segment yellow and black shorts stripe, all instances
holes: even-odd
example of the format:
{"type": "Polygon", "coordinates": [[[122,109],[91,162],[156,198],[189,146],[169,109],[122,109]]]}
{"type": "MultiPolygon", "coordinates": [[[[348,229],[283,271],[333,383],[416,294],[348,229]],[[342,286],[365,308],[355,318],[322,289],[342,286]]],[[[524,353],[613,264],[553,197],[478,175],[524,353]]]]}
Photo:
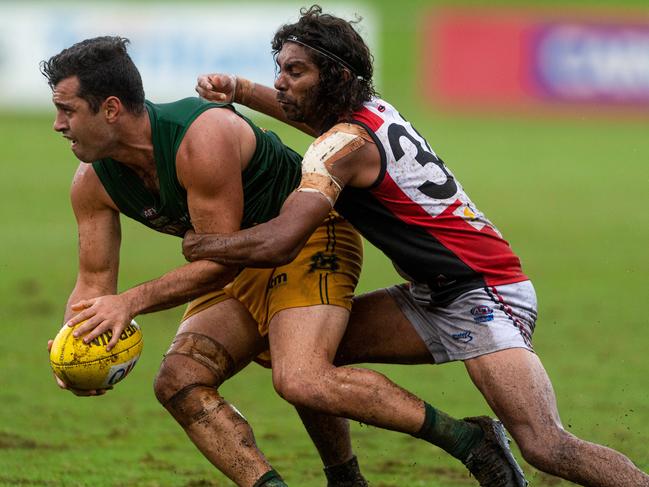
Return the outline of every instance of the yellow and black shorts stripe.
{"type": "Polygon", "coordinates": [[[361,237],[347,221],[332,211],[328,217],[316,230],[296,258],[290,263],[281,267],[265,269],[246,268],[229,284],[221,290],[209,293],[190,302],[184,316],[183,320],[209,307],[230,298],[237,299],[248,309],[258,324],[260,334],[264,337],[268,332],[268,325],[276,313],[285,309],[326,304],[344,307],[350,311],[353,296],[361,271],[363,250],[361,237]]]}

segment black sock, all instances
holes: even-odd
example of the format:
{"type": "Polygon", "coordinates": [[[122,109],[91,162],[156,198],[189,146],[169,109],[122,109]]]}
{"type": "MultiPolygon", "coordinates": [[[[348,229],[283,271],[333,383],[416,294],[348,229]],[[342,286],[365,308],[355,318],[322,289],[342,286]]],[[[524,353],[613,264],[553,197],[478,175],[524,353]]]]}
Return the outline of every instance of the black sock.
{"type": "Polygon", "coordinates": [[[287,487],[280,475],[274,470],[270,470],[260,477],[255,483],[252,487],[287,487]]]}
{"type": "Polygon", "coordinates": [[[341,464],[332,466],[325,467],[324,471],[328,481],[327,487],[366,487],[369,485],[361,473],[359,465],[356,456],[354,456],[349,460],[341,464]]]}
{"type": "Polygon", "coordinates": [[[484,437],[484,433],[478,425],[461,420],[454,419],[443,412],[436,409],[427,403],[425,403],[425,419],[420,431],[412,436],[423,439],[441,448],[459,460],[465,461],[473,447],[477,445],[484,437]]]}

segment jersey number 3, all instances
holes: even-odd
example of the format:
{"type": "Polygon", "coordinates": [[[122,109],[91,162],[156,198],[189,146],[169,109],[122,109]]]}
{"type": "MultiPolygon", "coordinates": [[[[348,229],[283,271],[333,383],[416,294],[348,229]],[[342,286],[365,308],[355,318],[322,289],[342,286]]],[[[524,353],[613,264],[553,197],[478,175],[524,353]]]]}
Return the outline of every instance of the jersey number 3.
{"type": "Polygon", "coordinates": [[[421,142],[408,132],[403,125],[393,124],[388,127],[388,138],[392,152],[396,160],[400,159],[405,153],[401,143],[402,136],[407,138],[417,150],[415,160],[423,167],[430,163],[434,163],[446,175],[446,181],[442,184],[436,184],[431,181],[427,181],[420,185],[417,189],[426,195],[434,199],[448,199],[457,193],[457,185],[454,178],[446,169],[442,161],[433,154],[425,150],[422,146],[421,142]]]}

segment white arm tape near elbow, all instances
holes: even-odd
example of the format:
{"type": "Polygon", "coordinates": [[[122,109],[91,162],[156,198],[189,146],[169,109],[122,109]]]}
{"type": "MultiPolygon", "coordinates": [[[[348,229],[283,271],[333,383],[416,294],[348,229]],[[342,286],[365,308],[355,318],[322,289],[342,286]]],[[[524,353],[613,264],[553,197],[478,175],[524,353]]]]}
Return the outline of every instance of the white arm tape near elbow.
{"type": "Polygon", "coordinates": [[[339,131],[332,131],[323,135],[310,146],[305,155],[302,164],[302,182],[296,191],[309,192],[317,192],[325,196],[331,205],[333,207],[342,188],[340,183],[330,171],[336,161],[353,151],[361,147],[365,142],[363,138],[358,135],[339,131]]]}

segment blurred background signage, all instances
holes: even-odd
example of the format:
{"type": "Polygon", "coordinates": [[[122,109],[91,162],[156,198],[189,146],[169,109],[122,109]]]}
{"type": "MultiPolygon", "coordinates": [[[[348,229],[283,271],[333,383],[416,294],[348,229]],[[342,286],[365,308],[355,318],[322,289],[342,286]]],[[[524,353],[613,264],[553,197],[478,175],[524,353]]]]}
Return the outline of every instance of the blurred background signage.
{"type": "Polygon", "coordinates": [[[649,13],[632,16],[608,15],[603,12],[547,11],[490,9],[485,11],[440,9],[429,13],[424,26],[423,70],[422,79],[426,98],[450,108],[501,110],[548,109],[596,109],[605,113],[618,112],[649,114],[649,13]]]}
{"type": "MultiPolygon", "coordinates": [[[[119,35],[131,39],[130,53],[141,72],[147,97],[158,103],[195,95],[193,88],[198,74],[217,71],[236,73],[267,84],[272,84],[275,73],[270,44],[273,34],[280,25],[297,20],[301,3],[203,3],[179,2],[175,4],[135,3],[82,3],[70,2],[34,3],[0,2],[0,109],[41,109],[51,104],[51,92],[39,70],[39,62],[80,40],[101,35],[119,35]]],[[[361,33],[378,58],[376,38],[378,26],[372,7],[362,4],[333,5],[331,12],[352,20],[356,13],[362,13],[361,33]]]]}

